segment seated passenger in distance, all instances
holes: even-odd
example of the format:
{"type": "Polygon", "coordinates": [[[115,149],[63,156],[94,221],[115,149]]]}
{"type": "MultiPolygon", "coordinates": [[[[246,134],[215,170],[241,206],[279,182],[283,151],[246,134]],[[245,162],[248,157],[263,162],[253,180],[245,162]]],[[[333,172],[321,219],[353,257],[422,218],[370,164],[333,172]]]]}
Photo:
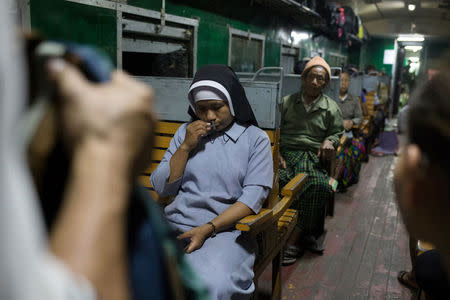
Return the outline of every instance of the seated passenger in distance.
{"type": "Polygon", "coordinates": [[[289,241],[290,245],[286,251],[284,264],[291,262],[301,253],[299,248],[295,247],[294,243],[302,232],[303,237],[301,241],[301,245],[313,251],[320,252],[324,251],[318,247],[315,239],[322,234],[323,229],[324,207],[333,198],[333,192],[329,176],[323,166],[323,161],[330,161],[336,158],[336,149],[343,131],[343,121],[341,112],[336,102],[321,92],[331,79],[331,73],[329,65],[321,57],[317,56],[308,62],[301,76],[302,86],[301,91],[284,97],[282,101],[281,123],[280,152],[279,162],[280,166],[280,186],[284,186],[299,173],[307,173],[309,177],[302,195],[294,201],[292,207],[298,210],[299,214],[297,226],[289,241]]]}
{"type": "Polygon", "coordinates": [[[207,65],[197,71],[188,94],[189,102],[189,111],[192,121],[183,125],[178,129],[158,167],[151,176],[151,183],[160,196],[175,196],[173,202],[166,207],[164,211],[168,221],[180,232],[179,239],[185,241],[185,249],[187,258],[209,289],[213,299],[245,299],[250,297],[255,288],[253,281],[253,267],[255,259],[256,241],[232,227],[238,220],[248,215],[258,213],[268,195],[273,183],[273,163],[269,138],[265,132],[257,127],[257,122],[241,84],[232,69],[223,65],[207,65]]]}
{"type": "Polygon", "coordinates": [[[347,139],[344,149],[338,155],[338,159],[342,162],[342,166],[340,169],[338,174],[340,189],[344,189],[350,185],[358,181],[359,173],[361,166],[362,159],[365,153],[365,147],[362,138],[354,137],[352,128],[355,125],[359,126],[362,121],[362,110],[358,99],[354,96],[348,93],[348,90],[350,82],[350,77],[348,73],[344,72],[341,75],[340,94],[338,104],[343,116],[344,121],[343,125],[347,139]]]}

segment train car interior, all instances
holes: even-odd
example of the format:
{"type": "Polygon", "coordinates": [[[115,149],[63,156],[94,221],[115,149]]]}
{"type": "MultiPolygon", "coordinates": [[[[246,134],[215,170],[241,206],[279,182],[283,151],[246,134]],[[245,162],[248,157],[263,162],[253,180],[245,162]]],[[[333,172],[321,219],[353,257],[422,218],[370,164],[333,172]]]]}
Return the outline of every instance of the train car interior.
{"type": "Polygon", "coordinates": [[[0,209],[0,299],[206,299],[403,299],[450,299],[450,182],[450,74],[450,0],[56,0],[3,0],[0,9],[5,23],[0,30],[0,90],[2,102],[2,159],[5,173],[0,177],[3,194],[0,209]],[[14,165],[6,150],[10,133],[28,141],[20,144],[23,162],[14,165]],[[99,140],[89,152],[90,163],[81,166],[84,145],[99,140]],[[104,197],[126,199],[125,205],[97,205],[104,197]],[[14,208],[15,197],[31,200],[25,209],[14,208]],[[20,122],[9,120],[24,109],[20,122]],[[103,209],[112,216],[104,220],[99,217],[103,209]],[[94,103],[104,97],[103,108],[94,103]],[[138,99],[151,99],[142,106],[138,99]],[[125,169],[126,179],[117,180],[125,169]],[[95,150],[106,154],[96,157],[95,150]]]}

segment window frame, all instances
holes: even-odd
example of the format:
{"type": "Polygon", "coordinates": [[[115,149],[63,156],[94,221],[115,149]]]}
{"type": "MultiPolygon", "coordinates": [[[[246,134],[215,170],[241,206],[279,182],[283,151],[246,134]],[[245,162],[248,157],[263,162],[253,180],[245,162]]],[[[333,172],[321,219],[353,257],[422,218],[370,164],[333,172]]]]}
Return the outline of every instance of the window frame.
{"type": "MultiPolygon", "coordinates": [[[[265,50],[265,44],[266,36],[263,34],[259,34],[251,32],[250,30],[246,31],[241,30],[233,28],[229,25],[229,38],[228,59],[228,66],[232,67],[231,66],[232,37],[235,36],[247,38],[250,40],[257,40],[262,42],[261,68],[264,68],[265,50]]],[[[257,71],[256,69],[255,72],[257,71]]]]}
{"type": "MultiPolygon", "coordinates": [[[[124,20],[123,15],[124,13],[141,17],[149,18],[150,19],[160,21],[162,16],[161,11],[156,11],[142,8],[118,2],[103,0],[64,0],[66,1],[91,6],[104,8],[114,10],[116,11],[117,37],[116,36],[117,50],[117,54],[116,61],[118,69],[122,69],[122,56],[123,28],[124,20]]],[[[192,74],[188,74],[192,77],[195,73],[197,68],[197,45],[199,20],[197,19],[183,17],[165,13],[164,18],[165,22],[191,27],[193,32],[192,41],[192,74]]]]}
{"type": "MultiPolygon", "coordinates": [[[[300,60],[301,60],[301,43],[299,43],[295,45],[284,42],[280,43],[280,67],[282,67],[282,60],[283,54],[289,54],[291,53],[283,53],[283,49],[290,48],[289,50],[295,49],[296,52],[297,50],[296,60],[294,63],[294,69],[295,67],[295,63],[300,60]]],[[[284,73],[287,74],[295,74],[293,73],[286,73],[286,70],[284,70],[284,73]]],[[[293,55],[289,55],[291,56],[293,55]]]]}

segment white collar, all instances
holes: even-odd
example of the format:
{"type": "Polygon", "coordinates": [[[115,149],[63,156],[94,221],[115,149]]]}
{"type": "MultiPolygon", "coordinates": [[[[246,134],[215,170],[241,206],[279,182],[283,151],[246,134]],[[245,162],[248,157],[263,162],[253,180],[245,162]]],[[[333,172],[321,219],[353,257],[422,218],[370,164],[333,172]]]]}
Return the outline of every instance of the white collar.
{"type": "Polygon", "coordinates": [[[343,102],[347,99],[348,95],[348,93],[347,92],[344,96],[344,97],[340,98],[342,97],[339,96],[340,101],[343,102]]]}

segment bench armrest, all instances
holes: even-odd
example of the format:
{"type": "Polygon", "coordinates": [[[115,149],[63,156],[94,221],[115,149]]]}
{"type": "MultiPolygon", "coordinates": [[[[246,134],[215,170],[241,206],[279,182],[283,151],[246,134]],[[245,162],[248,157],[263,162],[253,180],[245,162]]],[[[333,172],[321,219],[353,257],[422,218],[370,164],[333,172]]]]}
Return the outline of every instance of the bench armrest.
{"type": "Polygon", "coordinates": [[[295,177],[283,188],[281,193],[284,197],[271,209],[263,208],[258,214],[245,217],[238,221],[236,225],[236,229],[254,234],[255,234],[261,231],[269,225],[273,223],[277,224],[278,220],[287,208],[289,208],[292,202],[299,194],[302,188],[306,182],[308,175],[300,173],[295,177]]]}

